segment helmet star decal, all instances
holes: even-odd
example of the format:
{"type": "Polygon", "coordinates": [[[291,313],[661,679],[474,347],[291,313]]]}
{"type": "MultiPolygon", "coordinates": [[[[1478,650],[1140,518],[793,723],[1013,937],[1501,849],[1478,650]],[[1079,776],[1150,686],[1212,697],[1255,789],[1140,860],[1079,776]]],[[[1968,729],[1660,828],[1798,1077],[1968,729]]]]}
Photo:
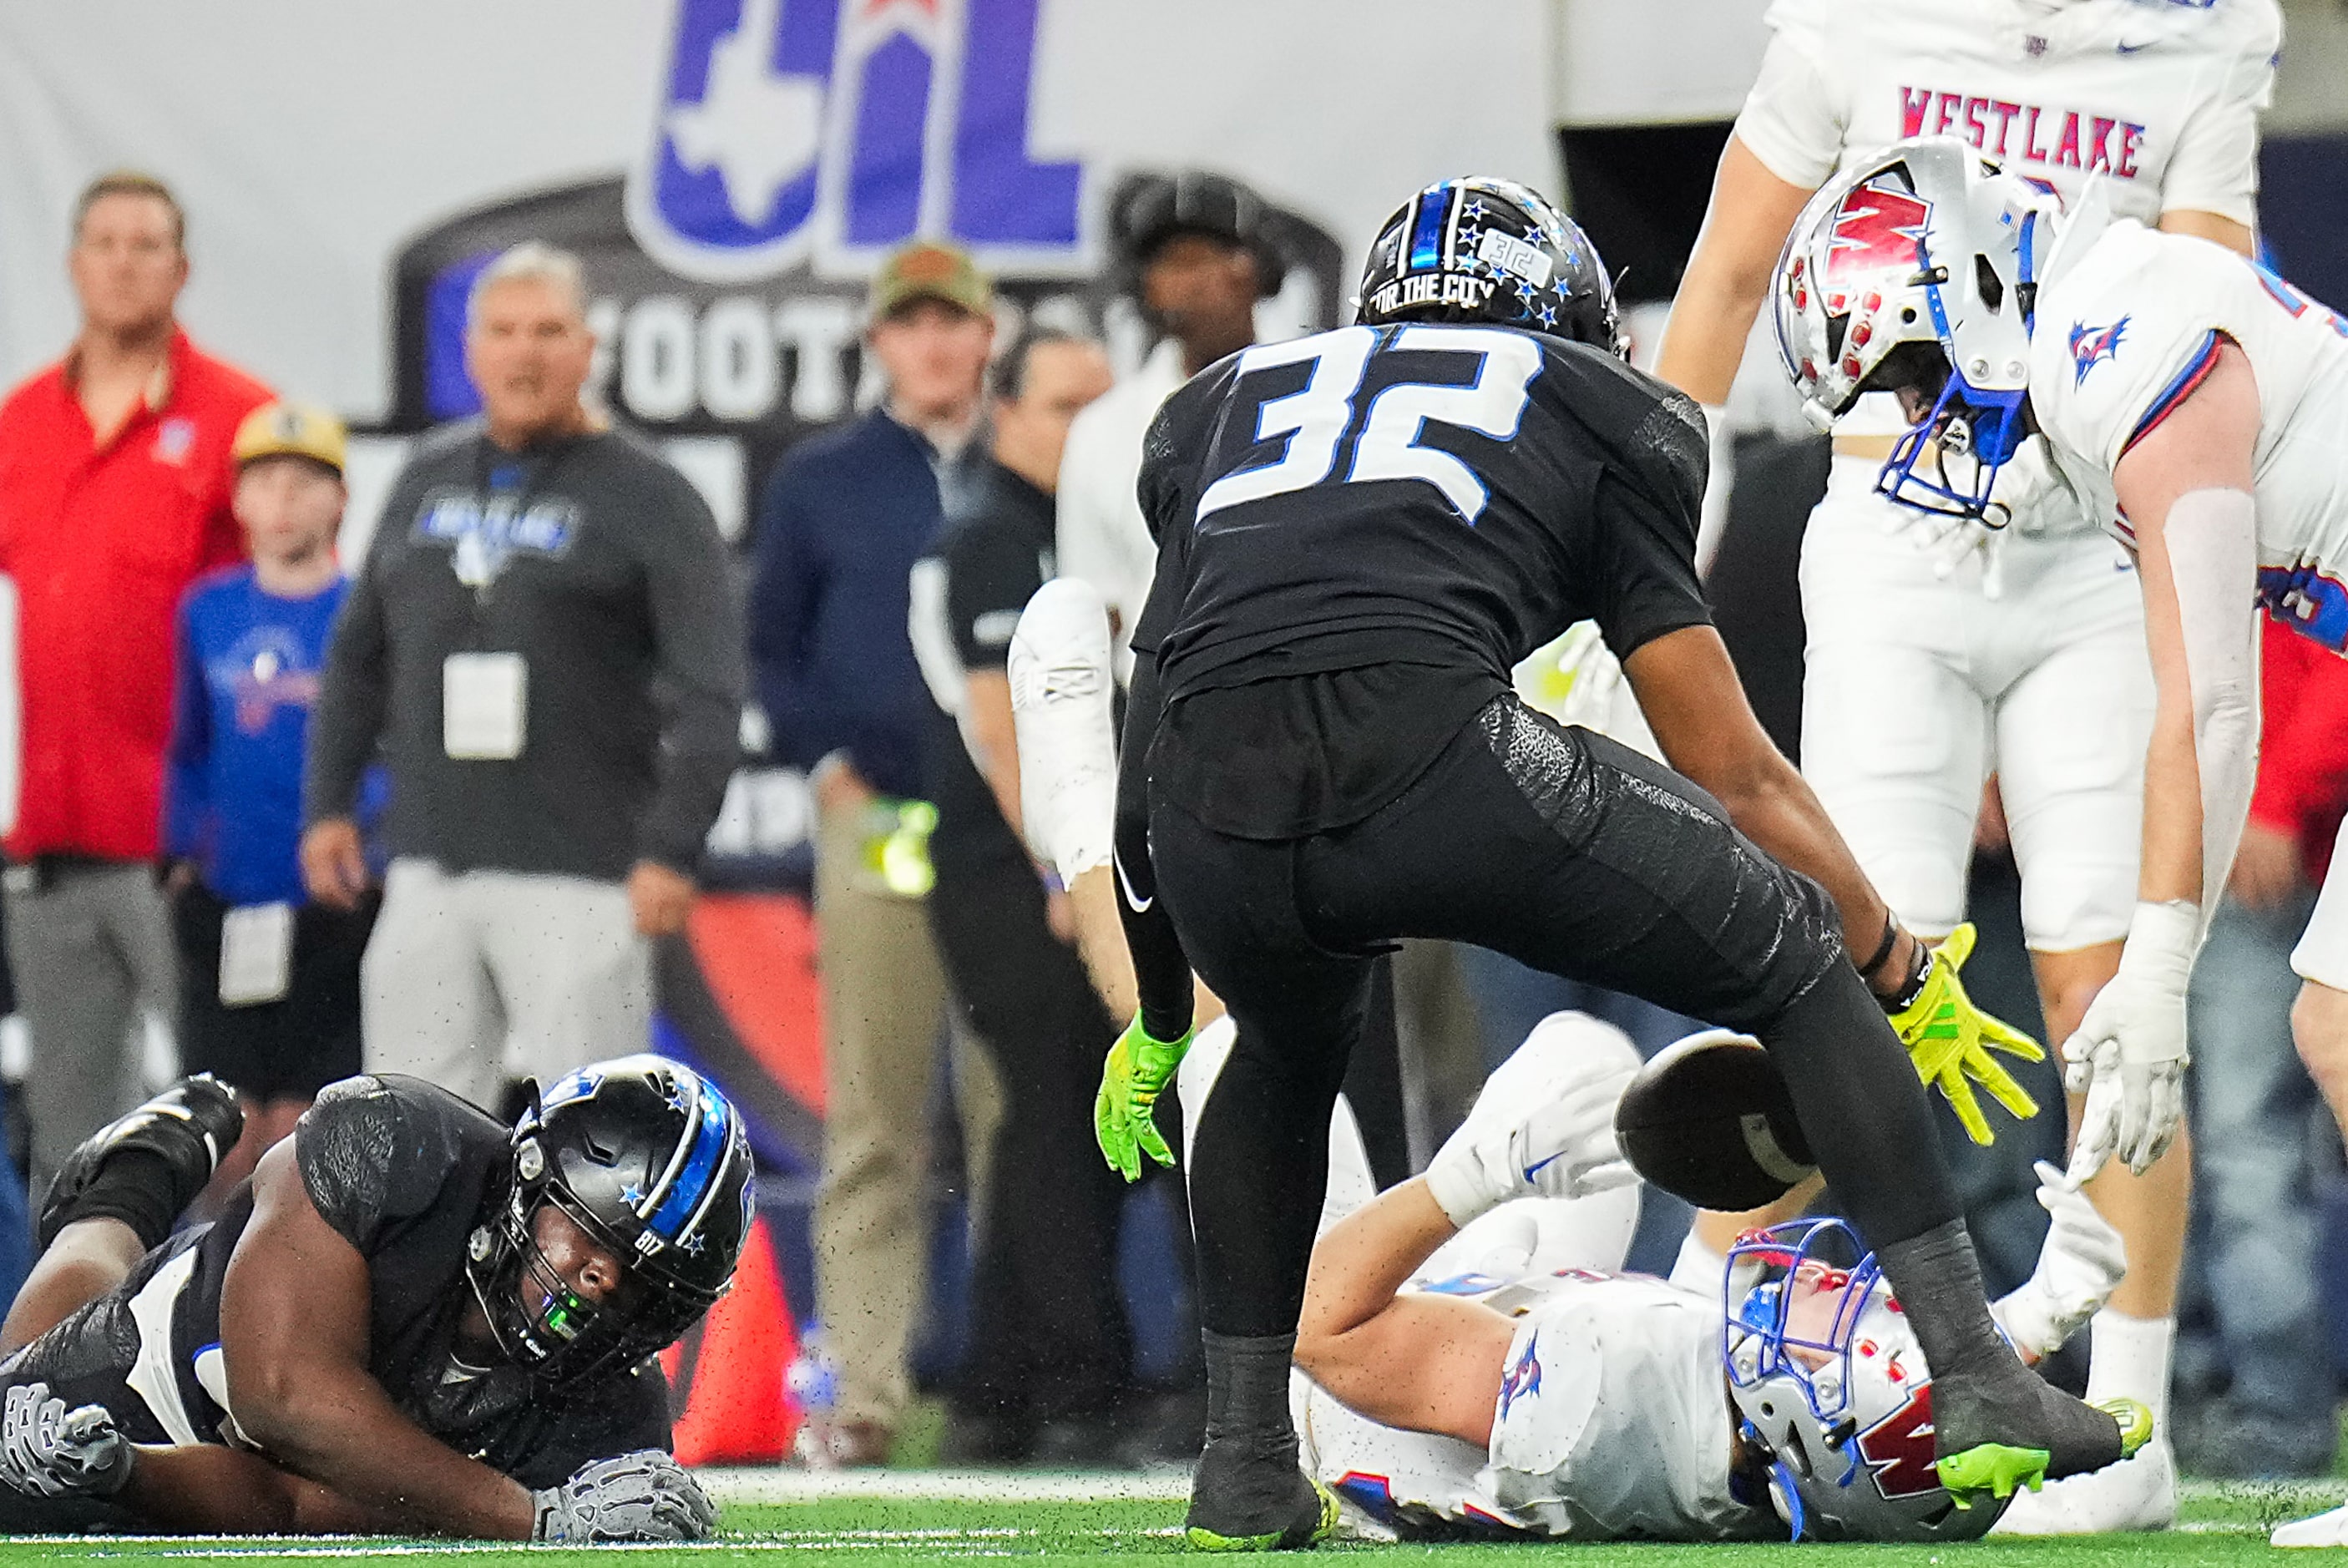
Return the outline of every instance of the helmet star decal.
{"type": "Polygon", "coordinates": [[[1879,278],[1886,271],[1912,271],[1922,258],[1922,239],[1931,211],[1930,204],[1903,190],[1888,174],[1862,185],[1845,199],[1836,215],[1825,268],[1825,307],[1829,314],[1839,314],[1849,308],[1844,286],[1864,280],[1879,278]]]}
{"type": "Polygon", "coordinates": [[[2082,384],[2088,372],[2097,364],[2113,357],[2123,339],[2131,317],[2124,315],[2106,325],[2090,328],[2085,323],[2075,323],[2069,331],[2069,346],[2075,364],[2075,386],[2082,384]]]}

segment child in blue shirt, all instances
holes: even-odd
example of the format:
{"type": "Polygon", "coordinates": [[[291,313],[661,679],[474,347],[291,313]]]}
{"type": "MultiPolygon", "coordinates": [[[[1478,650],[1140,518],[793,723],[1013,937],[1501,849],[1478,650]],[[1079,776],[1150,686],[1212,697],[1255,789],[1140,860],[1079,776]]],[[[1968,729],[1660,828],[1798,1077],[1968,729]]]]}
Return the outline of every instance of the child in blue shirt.
{"type": "Polygon", "coordinates": [[[182,984],[180,1040],[185,1071],[211,1071],[238,1088],[246,1105],[242,1168],[287,1131],[321,1086],[360,1071],[360,963],[376,910],[372,895],[349,913],[308,903],[298,866],[304,748],[331,629],[348,586],[334,549],[345,500],[344,428],[331,415],[280,402],[256,410],[240,427],[232,450],[239,468],[232,506],[248,536],[252,563],[214,572],[192,584],[180,603],[173,731],[167,756],[163,841],[170,861],[182,984]]]}

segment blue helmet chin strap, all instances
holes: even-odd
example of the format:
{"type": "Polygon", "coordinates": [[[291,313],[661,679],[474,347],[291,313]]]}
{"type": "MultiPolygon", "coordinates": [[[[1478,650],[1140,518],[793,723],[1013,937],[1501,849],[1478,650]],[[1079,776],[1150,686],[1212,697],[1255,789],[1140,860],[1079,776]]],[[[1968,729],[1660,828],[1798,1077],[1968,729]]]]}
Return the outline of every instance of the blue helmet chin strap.
{"type": "MultiPolygon", "coordinates": [[[[1875,491],[1902,505],[1926,513],[2004,526],[2003,508],[1989,500],[1998,471],[2013,458],[2029,433],[2024,414],[2027,388],[1990,391],[1972,387],[1957,366],[1952,333],[1941,291],[1947,272],[1932,267],[1921,238],[1918,244],[1920,268],[1926,278],[1925,295],[1950,372],[1931,410],[1902,434],[1879,473],[1875,491]],[[1975,465],[1971,485],[1960,486],[1950,478],[1945,459],[1952,453],[1971,458],[1975,465]],[[1917,471],[1929,444],[1933,447],[1931,473],[1917,471]]],[[[2019,243],[2020,279],[2015,292],[2027,335],[2034,325],[2035,273],[2034,249],[2035,212],[2024,215],[2019,243]]]]}

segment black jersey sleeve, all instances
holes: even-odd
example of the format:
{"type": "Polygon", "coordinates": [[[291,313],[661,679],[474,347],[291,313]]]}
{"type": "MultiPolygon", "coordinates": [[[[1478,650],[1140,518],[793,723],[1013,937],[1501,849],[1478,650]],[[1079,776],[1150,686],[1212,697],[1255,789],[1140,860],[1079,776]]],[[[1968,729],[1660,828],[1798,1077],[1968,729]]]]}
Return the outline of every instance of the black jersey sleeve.
{"type": "Polygon", "coordinates": [[[959,661],[965,669],[1001,669],[1007,664],[1007,652],[1019,615],[1043,582],[1036,553],[1012,530],[982,516],[954,529],[940,548],[947,571],[947,609],[949,627],[959,661]]]}
{"type": "Polygon", "coordinates": [[[1129,642],[1138,655],[1155,654],[1179,613],[1187,585],[1193,490],[1217,390],[1229,378],[1204,373],[1168,399],[1146,433],[1137,483],[1137,500],[1159,553],[1151,588],[1129,642]]]}
{"type": "Polygon", "coordinates": [[[425,1212],[459,1164],[459,1130],[433,1099],[396,1081],[361,1075],[326,1087],[297,1124],[294,1135],[296,1161],[311,1201],[324,1219],[363,1253],[371,1254],[387,1225],[425,1212]]]}
{"type": "Polygon", "coordinates": [[[1653,638],[1686,626],[1710,624],[1711,615],[1694,562],[1706,465],[1702,417],[1684,397],[1673,393],[1659,400],[1606,465],[1595,482],[1591,612],[1610,649],[1621,659],[1653,638]]]}
{"type": "Polygon", "coordinates": [[[615,1377],[599,1381],[562,1408],[542,1437],[508,1473],[515,1481],[536,1490],[559,1484],[591,1461],[649,1449],[672,1449],[669,1386],[657,1361],[646,1361],[615,1377]]]}

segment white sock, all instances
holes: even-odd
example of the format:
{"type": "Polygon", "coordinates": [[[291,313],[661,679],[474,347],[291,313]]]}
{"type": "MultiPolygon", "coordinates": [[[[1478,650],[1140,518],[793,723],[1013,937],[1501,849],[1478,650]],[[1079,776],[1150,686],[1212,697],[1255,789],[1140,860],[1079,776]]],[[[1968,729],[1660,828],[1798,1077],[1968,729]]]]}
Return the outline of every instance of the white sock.
{"type": "Polygon", "coordinates": [[[1711,1250],[1693,1226],[1684,1239],[1668,1278],[1669,1284],[1715,1297],[1722,1292],[1726,1259],[1711,1250]]]}
{"type": "Polygon", "coordinates": [[[2092,1319],[2091,1361],[2086,1397],[2090,1404],[2116,1398],[2134,1398],[2152,1408],[2157,1429],[2166,1427],[2175,1325],[2173,1317],[2144,1319],[2105,1308],[2092,1319]]]}

